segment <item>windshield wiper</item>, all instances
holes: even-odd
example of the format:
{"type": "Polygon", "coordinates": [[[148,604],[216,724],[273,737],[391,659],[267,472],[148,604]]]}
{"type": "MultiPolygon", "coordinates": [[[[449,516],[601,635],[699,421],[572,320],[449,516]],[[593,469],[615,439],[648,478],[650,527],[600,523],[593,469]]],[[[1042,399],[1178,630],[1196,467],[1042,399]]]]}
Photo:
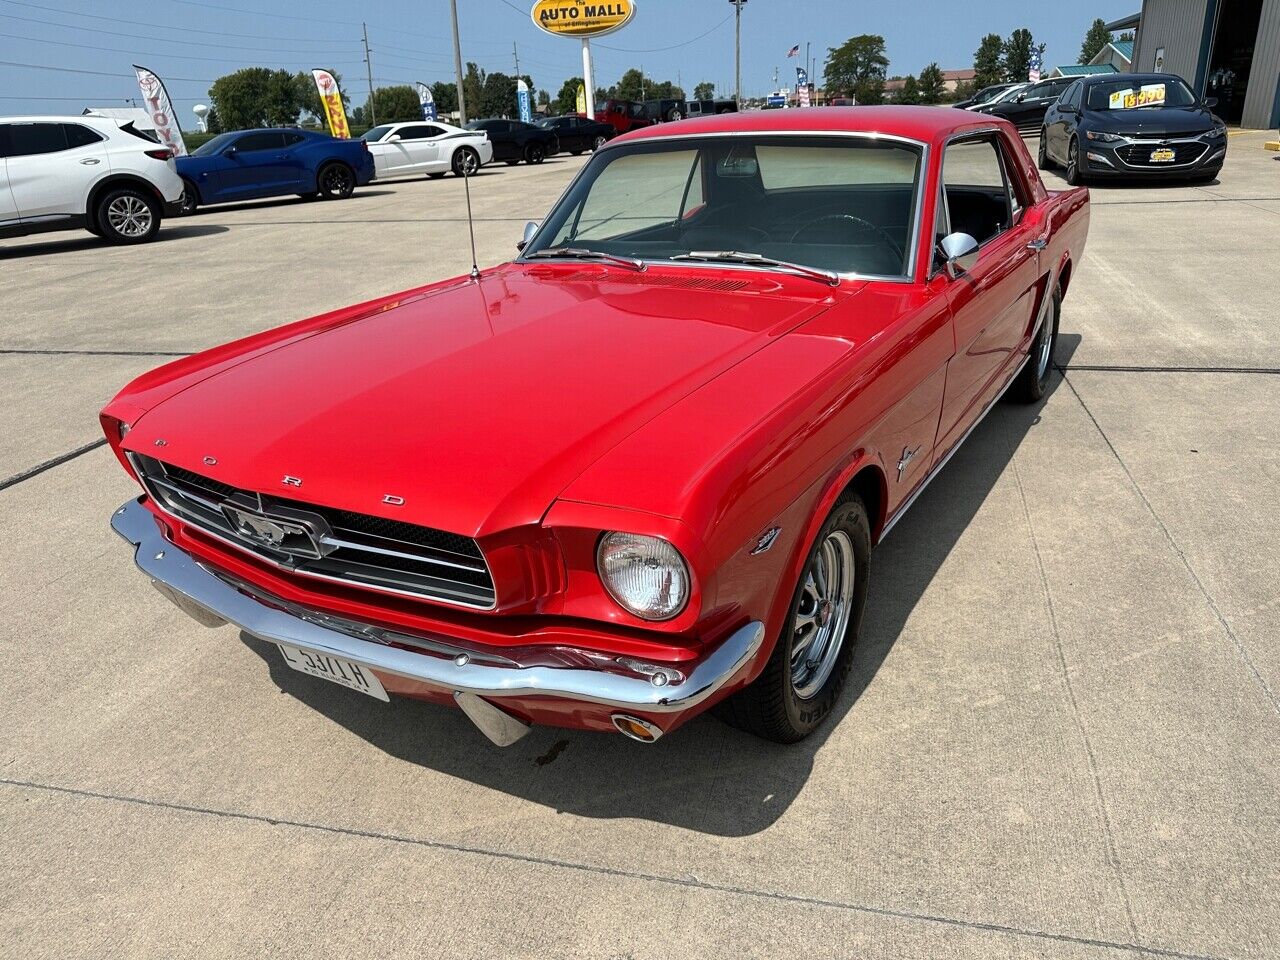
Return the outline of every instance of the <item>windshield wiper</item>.
{"type": "Polygon", "coordinates": [[[637,258],[629,258],[584,248],[566,247],[552,247],[525,255],[525,259],[544,258],[591,259],[640,271],[646,270],[646,264],[644,260],[637,258]]]}
{"type": "Polygon", "coordinates": [[[674,255],[668,259],[714,262],[737,263],[777,268],[785,270],[835,286],[839,285],[840,281],[839,273],[832,271],[768,257],[757,253],[734,251],[690,251],[686,253],[674,255]]]}

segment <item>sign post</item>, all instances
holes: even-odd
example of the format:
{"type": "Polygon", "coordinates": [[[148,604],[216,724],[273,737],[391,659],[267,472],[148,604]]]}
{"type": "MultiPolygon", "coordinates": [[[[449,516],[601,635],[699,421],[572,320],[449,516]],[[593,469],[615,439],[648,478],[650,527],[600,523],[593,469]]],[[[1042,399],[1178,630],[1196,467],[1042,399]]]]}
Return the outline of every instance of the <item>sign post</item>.
{"type": "Polygon", "coordinates": [[[635,13],[635,0],[614,0],[610,2],[596,2],[592,0],[536,0],[531,10],[531,19],[541,30],[556,36],[581,38],[584,88],[583,105],[585,114],[592,119],[595,114],[594,96],[595,87],[589,41],[591,37],[612,33],[629,23],[635,13]]]}

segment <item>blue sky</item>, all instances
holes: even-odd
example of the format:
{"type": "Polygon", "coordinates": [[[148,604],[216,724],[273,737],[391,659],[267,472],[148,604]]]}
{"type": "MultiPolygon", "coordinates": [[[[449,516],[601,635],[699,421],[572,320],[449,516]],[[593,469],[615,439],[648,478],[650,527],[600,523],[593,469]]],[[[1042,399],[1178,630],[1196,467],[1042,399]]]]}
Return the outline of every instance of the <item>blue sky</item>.
{"type": "MultiPolygon", "coordinates": [[[[165,78],[184,127],[194,126],[190,106],[205,100],[210,80],[245,65],[263,65],[297,70],[326,65],[338,69],[354,104],[364,102],[367,89],[360,38],[362,17],[367,19],[376,85],[453,78],[447,0],[236,0],[0,0],[0,114],[77,113],[85,106],[120,105],[138,92],[131,79],[130,62],[146,64],[165,78]]],[[[987,32],[1007,33],[1025,25],[1047,46],[1046,63],[1074,63],[1087,26],[1096,16],[1111,20],[1138,10],[1141,0],[1095,0],[1089,4],[988,0],[973,5],[947,0],[914,0],[893,4],[845,0],[749,0],[743,9],[743,87],[746,95],[762,95],[772,87],[775,67],[785,83],[801,60],[784,56],[790,45],[811,43],[820,68],[825,50],[860,32],[884,35],[893,73],[914,73],[934,59],[945,69],[970,66],[979,38],[987,32]]],[[[712,80],[723,93],[731,93],[733,74],[733,8],[729,0],[636,0],[637,14],[628,28],[593,42],[597,85],[606,86],[633,65],[660,79],[678,79],[689,92],[697,81],[712,80]]],[[[521,69],[554,95],[564,78],[581,73],[579,42],[541,34],[527,17],[532,0],[458,0],[464,60],[473,60],[486,69],[514,73],[512,42],[518,45],[521,69]]]]}

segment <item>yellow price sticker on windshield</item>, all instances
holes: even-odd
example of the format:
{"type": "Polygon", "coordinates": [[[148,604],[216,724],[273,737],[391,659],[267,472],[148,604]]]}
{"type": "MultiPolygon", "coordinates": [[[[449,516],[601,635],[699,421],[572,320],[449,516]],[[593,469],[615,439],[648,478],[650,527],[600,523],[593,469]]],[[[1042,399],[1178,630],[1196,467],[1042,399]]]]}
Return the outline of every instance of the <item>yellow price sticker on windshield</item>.
{"type": "Polygon", "coordinates": [[[1144,85],[1137,90],[1122,90],[1111,93],[1109,99],[1109,108],[1114,110],[1121,109],[1131,109],[1161,105],[1166,101],[1166,88],[1164,83],[1153,84],[1144,85]]]}

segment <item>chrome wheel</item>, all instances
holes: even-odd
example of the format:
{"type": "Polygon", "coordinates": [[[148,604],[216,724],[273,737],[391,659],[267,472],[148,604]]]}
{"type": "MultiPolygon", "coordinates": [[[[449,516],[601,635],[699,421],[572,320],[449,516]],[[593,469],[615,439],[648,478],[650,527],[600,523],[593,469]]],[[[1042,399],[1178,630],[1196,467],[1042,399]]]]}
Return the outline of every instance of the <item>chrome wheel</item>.
{"type": "Polygon", "coordinates": [[[836,529],[826,537],[805,572],[801,595],[792,623],[792,648],[790,658],[791,683],[797,697],[802,700],[811,699],[822,690],[838,660],[852,612],[855,583],[856,563],[853,542],[845,531],[836,529]]]}
{"type": "Polygon", "coordinates": [[[479,161],[478,154],[468,148],[462,148],[455,157],[453,165],[455,174],[461,176],[473,176],[479,168],[479,161]]]}
{"type": "Polygon", "coordinates": [[[605,136],[595,136],[593,143],[592,150],[598,150],[607,142],[605,136]]]}
{"type": "Polygon", "coordinates": [[[106,219],[110,228],[120,236],[133,239],[145,236],[152,228],[154,220],[152,210],[146,202],[136,195],[126,194],[114,198],[108,205],[106,211],[106,219]]]}
{"type": "Polygon", "coordinates": [[[1052,299],[1046,305],[1045,314],[1042,320],[1036,358],[1036,372],[1037,380],[1044,380],[1048,373],[1052,357],[1054,341],[1053,328],[1052,299]]]}

